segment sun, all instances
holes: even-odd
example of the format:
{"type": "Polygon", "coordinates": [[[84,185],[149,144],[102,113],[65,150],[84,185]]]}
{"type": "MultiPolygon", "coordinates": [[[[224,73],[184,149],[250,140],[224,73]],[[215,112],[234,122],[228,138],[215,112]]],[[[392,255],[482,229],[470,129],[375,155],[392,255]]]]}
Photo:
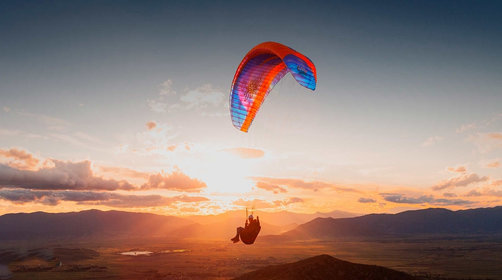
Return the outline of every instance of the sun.
{"type": "Polygon", "coordinates": [[[253,175],[253,167],[251,162],[236,155],[219,151],[220,152],[209,153],[192,162],[191,166],[189,168],[192,175],[207,183],[207,192],[230,193],[245,193],[251,191],[254,183],[248,178],[253,175]]]}

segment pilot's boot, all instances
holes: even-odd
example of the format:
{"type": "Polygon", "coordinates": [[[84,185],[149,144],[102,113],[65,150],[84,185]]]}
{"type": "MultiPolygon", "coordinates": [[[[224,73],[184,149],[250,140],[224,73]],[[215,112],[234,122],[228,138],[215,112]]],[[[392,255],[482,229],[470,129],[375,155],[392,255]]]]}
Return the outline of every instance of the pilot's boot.
{"type": "Polygon", "coordinates": [[[230,240],[234,242],[232,243],[236,243],[240,241],[239,236],[238,234],[233,238],[230,240]]]}

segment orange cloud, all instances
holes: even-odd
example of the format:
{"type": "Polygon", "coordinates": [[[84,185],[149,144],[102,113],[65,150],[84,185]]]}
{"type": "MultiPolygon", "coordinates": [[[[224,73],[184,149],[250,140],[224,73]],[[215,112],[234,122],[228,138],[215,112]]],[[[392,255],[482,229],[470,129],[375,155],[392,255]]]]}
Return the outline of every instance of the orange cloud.
{"type": "Polygon", "coordinates": [[[120,208],[137,208],[148,207],[169,206],[176,203],[191,203],[209,201],[206,197],[179,196],[167,197],[159,195],[127,195],[111,192],[74,191],[46,191],[18,189],[0,189],[0,199],[6,200],[16,204],[33,203],[37,203],[52,206],[58,205],[62,201],[76,202],[81,205],[101,205],[120,208]]]}
{"type": "Polygon", "coordinates": [[[122,167],[102,166],[98,168],[101,170],[99,171],[106,173],[110,173],[121,176],[121,177],[136,178],[144,178],[144,179],[148,178],[149,174],[145,172],[142,172],[127,168],[122,167]]]}
{"type": "Polygon", "coordinates": [[[94,176],[91,167],[91,163],[88,161],[77,162],[77,163],[52,160],[54,167],[44,167],[35,171],[17,169],[6,165],[0,164],[0,185],[11,187],[30,189],[49,190],[132,190],[136,188],[126,181],[107,180],[100,177],[94,176]]]}
{"type": "Polygon", "coordinates": [[[3,157],[13,159],[14,161],[9,162],[9,166],[14,167],[20,169],[35,169],[39,163],[39,159],[36,158],[31,154],[25,151],[13,148],[8,150],[4,150],[0,149],[0,156],[3,157]]]}
{"type": "Polygon", "coordinates": [[[488,168],[497,168],[501,166],[501,165],[500,161],[496,160],[498,161],[491,162],[486,164],[485,166],[488,168]]]}
{"type": "Polygon", "coordinates": [[[283,206],[285,206],[296,203],[301,203],[305,201],[301,198],[297,197],[292,197],[287,199],[281,200],[276,200],[272,201],[272,202],[259,199],[249,200],[239,199],[233,202],[234,205],[240,206],[244,206],[249,208],[268,209],[275,208],[283,206]]]}
{"type": "Polygon", "coordinates": [[[493,132],[491,133],[478,133],[469,137],[468,140],[472,142],[477,146],[480,151],[481,152],[485,153],[495,149],[502,148],[502,133],[497,132],[493,132]]]}
{"type": "Polygon", "coordinates": [[[502,133],[488,133],[487,136],[488,138],[498,140],[502,140],[502,133]]]}
{"type": "Polygon", "coordinates": [[[308,182],[300,179],[276,178],[266,177],[251,177],[251,179],[257,182],[262,182],[275,185],[309,190],[316,191],[320,189],[329,189],[342,192],[359,192],[358,190],[351,188],[343,187],[330,183],[323,182],[319,181],[312,181],[308,182]]]}
{"type": "Polygon", "coordinates": [[[150,121],[146,123],[146,126],[148,130],[152,130],[157,127],[157,126],[156,122],[152,121],[150,121]]]}
{"type": "Polygon", "coordinates": [[[462,173],[466,172],[467,170],[465,166],[460,166],[456,167],[448,167],[447,170],[451,172],[462,173]]]}
{"type": "Polygon", "coordinates": [[[259,158],[263,157],[265,153],[263,150],[251,148],[239,147],[237,148],[231,148],[223,150],[225,151],[238,156],[245,159],[258,158],[259,158]]]}
{"type": "Polygon", "coordinates": [[[185,174],[180,171],[176,170],[169,174],[162,174],[160,173],[148,176],[148,182],[142,185],[141,189],[145,190],[150,189],[164,189],[177,191],[190,192],[200,192],[202,189],[208,187],[205,183],[195,178],[191,178],[185,174]]]}
{"type": "Polygon", "coordinates": [[[259,181],[261,182],[257,182],[255,186],[258,188],[263,189],[269,191],[271,191],[276,194],[280,192],[282,193],[286,193],[287,191],[286,189],[281,187],[278,185],[271,184],[263,182],[259,181]]]}
{"type": "Polygon", "coordinates": [[[481,177],[474,173],[470,173],[472,174],[464,174],[458,177],[455,177],[444,181],[432,187],[433,190],[441,190],[449,188],[459,187],[466,186],[471,184],[480,182],[487,181],[489,178],[485,176],[481,177]]]}

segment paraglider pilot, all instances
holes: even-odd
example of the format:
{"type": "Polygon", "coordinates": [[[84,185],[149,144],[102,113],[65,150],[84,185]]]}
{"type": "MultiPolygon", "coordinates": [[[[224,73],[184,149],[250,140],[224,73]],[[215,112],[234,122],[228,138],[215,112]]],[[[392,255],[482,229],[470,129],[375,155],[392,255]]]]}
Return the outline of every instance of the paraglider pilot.
{"type": "Polygon", "coordinates": [[[234,243],[238,243],[240,239],[245,244],[249,245],[254,243],[261,229],[259,218],[258,215],[256,219],[255,220],[253,216],[254,215],[249,215],[248,219],[245,223],[245,227],[238,227],[237,230],[236,236],[231,239],[234,243]]]}

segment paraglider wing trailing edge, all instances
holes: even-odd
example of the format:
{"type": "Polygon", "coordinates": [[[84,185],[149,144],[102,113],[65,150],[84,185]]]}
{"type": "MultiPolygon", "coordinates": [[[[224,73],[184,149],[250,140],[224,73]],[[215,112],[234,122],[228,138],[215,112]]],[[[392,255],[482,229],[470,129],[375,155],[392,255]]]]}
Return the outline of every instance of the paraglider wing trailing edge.
{"type": "Polygon", "coordinates": [[[317,80],[316,69],[313,63],[309,58],[298,52],[284,45],[274,42],[265,42],[256,46],[248,52],[239,65],[233,79],[230,95],[230,112],[233,125],[238,129],[244,132],[247,132],[260,107],[268,94],[277,83],[289,72],[299,84],[311,90],[315,90],[317,80]]]}

